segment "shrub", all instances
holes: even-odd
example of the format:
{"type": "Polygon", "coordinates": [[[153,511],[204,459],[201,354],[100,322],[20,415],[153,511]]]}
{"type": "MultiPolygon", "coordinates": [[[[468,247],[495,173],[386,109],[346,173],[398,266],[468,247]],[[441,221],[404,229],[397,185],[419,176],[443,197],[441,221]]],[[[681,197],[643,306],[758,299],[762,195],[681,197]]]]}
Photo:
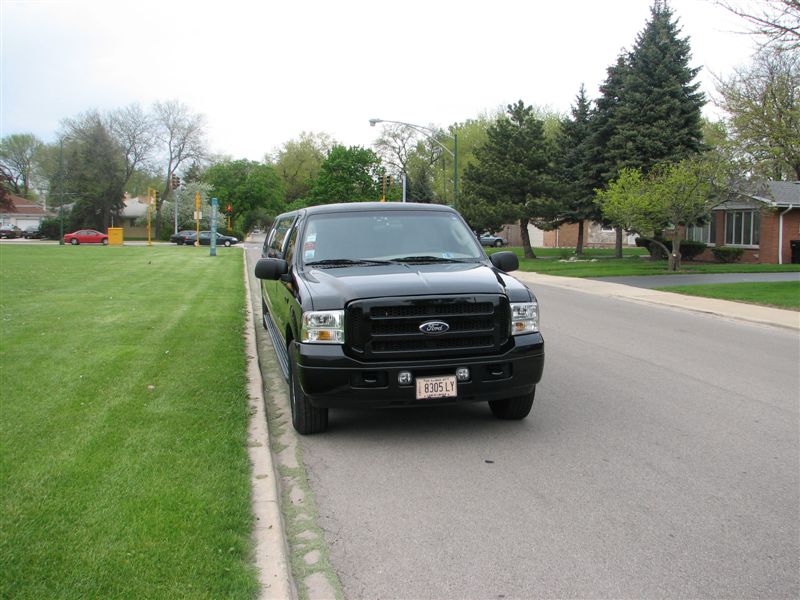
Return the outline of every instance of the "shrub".
{"type": "Polygon", "coordinates": [[[39,228],[44,238],[60,240],[60,231],[61,227],[59,218],[46,218],[41,223],[39,228]]]}
{"type": "Polygon", "coordinates": [[[742,258],[743,252],[743,248],[726,247],[728,246],[714,247],[712,250],[714,256],[719,262],[730,263],[738,262],[742,258]]]}
{"type": "Polygon", "coordinates": [[[705,243],[696,241],[684,240],[680,242],[680,250],[682,258],[690,261],[703,252],[708,247],[705,243]]]}

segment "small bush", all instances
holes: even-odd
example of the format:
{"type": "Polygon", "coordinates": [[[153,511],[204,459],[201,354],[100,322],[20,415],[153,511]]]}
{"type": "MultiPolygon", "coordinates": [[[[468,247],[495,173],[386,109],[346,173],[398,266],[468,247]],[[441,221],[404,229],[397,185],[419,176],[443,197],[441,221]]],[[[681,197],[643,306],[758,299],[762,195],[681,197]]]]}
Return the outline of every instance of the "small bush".
{"type": "Polygon", "coordinates": [[[41,223],[39,228],[44,238],[59,240],[60,238],[61,223],[59,218],[46,218],[41,223]]]}
{"type": "Polygon", "coordinates": [[[680,250],[682,258],[683,259],[690,261],[702,253],[707,247],[706,243],[694,241],[684,240],[680,244],[680,250]]]}
{"type": "Polygon", "coordinates": [[[719,262],[726,263],[734,263],[739,261],[743,255],[743,250],[744,249],[724,246],[712,248],[712,252],[714,256],[719,262]]]}

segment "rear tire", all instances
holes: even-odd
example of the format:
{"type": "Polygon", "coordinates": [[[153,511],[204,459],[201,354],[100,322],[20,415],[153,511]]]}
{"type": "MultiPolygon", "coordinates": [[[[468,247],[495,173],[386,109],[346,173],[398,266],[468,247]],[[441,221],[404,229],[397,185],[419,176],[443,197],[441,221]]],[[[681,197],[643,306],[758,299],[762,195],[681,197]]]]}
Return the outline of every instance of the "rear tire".
{"type": "Polygon", "coordinates": [[[310,402],[308,398],[303,392],[299,380],[295,354],[292,348],[293,342],[290,341],[288,351],[289,373],[289,392],[293,427],[299,433],[305,435],[324,432],[328,426],[328,409],[315,407],[310,402]]]}
{"type": "Polygon", "coordinates": [[[535,394],[535,387],[530,394],[510,398],[501,400],[489,401],[489,406],[494,416],[499,419],[508,420],[521,420],[528,416],[532,408],[535,394]]]}

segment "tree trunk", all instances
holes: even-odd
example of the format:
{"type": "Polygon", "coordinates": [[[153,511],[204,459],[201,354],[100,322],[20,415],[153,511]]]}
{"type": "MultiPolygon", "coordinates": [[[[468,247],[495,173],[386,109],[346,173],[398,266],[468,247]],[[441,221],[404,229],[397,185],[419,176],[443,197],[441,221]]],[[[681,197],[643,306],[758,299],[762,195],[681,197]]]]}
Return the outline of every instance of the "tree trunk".
{"type": "Polygon", "coordinates": [[[616,235],[615,242],[615,258],[623,258],[622,249],[623,231],[621,227],[617,227],[615,230],[616,235]]]}
{"type": "Polygon", "coordinates": [[[520,218],[520,231],[522,239],[524,255],[525,258],[537,258],[531,246],[530,239],[528,231],[529,218],[520,218]]]}
{"type": "Polygon", "coordinates": [[[583,255],[584,239],[584,220],[578,220],[578,235],[576,249],[576,255],[580,257],[583,255]]]}
{"type": "Polygon", "coordinates": [[[680,242],[681,242],[679,229],[676,225],[672,237],[672,251],[669,256],[669,271],[676,271],[680,270],[681,263],[680,242]]]}

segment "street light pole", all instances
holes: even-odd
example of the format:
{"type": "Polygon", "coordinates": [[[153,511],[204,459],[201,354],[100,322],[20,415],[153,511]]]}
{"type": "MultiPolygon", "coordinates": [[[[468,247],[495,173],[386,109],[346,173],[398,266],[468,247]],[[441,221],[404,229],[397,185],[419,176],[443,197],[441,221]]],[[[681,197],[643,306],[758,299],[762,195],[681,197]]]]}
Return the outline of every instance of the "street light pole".
{"type": "Polygon", "coordinates": [[[453,207],[458,209],[458,137],[456,131],[452,135],[445,133],[436,131],[428,127],[418,125],[406,122],[380,119],[378,118],[373,118],[368,120],[372,127],[379,123],[391,123],[406,126],[420,133],[438,145],[449,154],[453,158],[454,164],[453,195],[454,193],[453,207]],[[454,144],[452,151],[440,142],[436,137],[436,133],[440,133],[453,140],[454,144]]]}
{"type": "Polygon", "coordinates": [[[63,157],[63,136],[60,139],[59,173],[60,203],[60,232],[59,245],[64,245],[64,189],[63,157]]]}

